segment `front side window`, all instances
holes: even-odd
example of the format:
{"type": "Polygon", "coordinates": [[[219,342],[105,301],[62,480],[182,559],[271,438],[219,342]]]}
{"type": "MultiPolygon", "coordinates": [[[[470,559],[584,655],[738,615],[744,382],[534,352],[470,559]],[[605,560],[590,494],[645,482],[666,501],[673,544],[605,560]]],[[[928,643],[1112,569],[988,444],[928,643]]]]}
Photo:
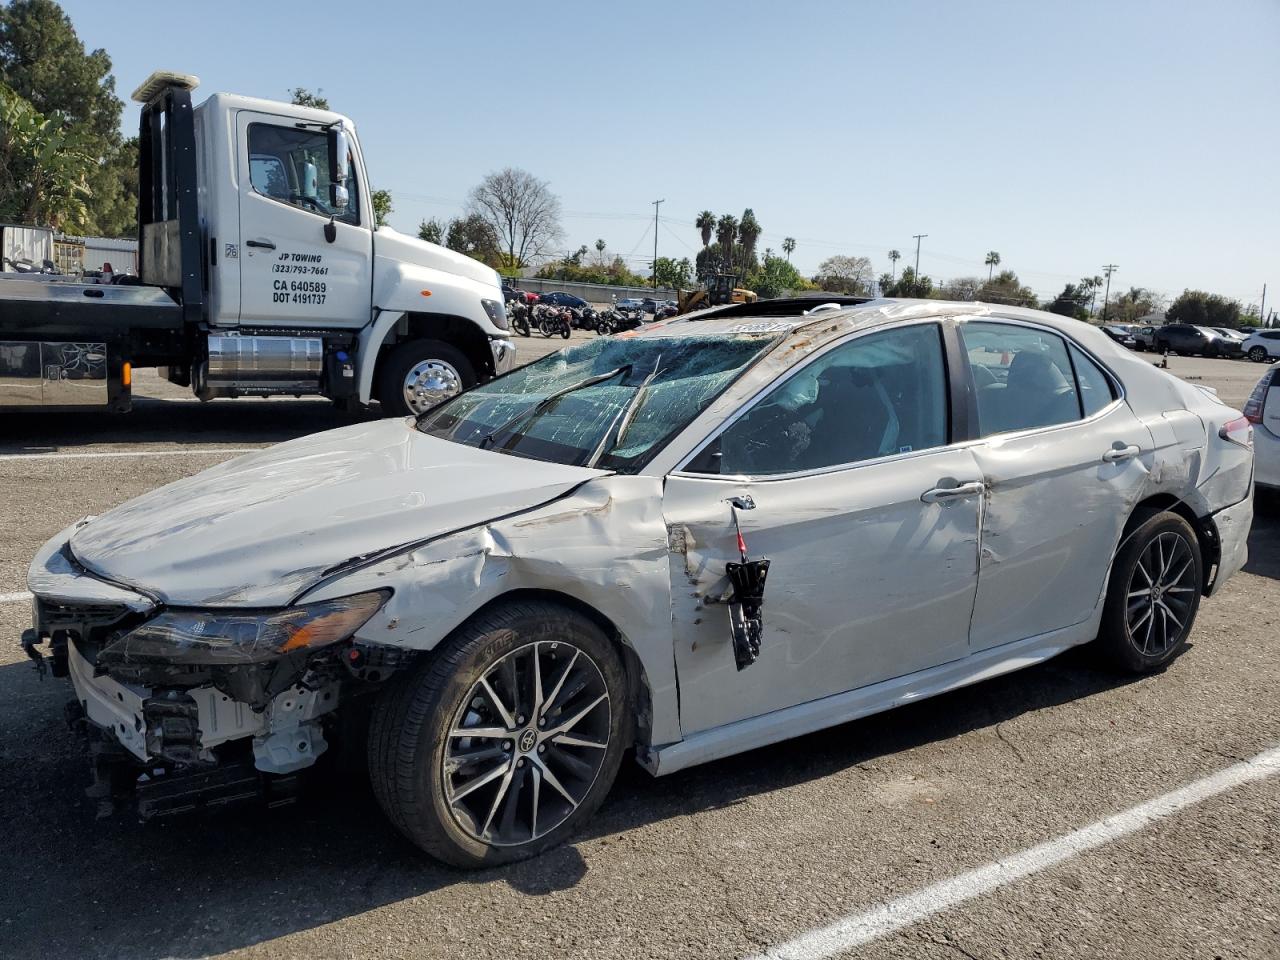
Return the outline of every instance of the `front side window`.
{"type": "Polygon", "coordinates": [[[565,349],[462,394],[423,415],[417,428],[428,435],[513,455],[569,465],[594,466],[629,474],[638,471],[777,339],[776,335],[742,334],[682,336],[605,337],[565,349]]]}
{"type": "Polygon", "coordinates": [[[1077,420],[1081,415],[1072,368],[1064,340],[1056,334],[1028,327],[973,321],[960,325],[976,390],[980,436],[1049,426],[1077,420]]]}
{"type": "Polygon", "coordinates": [[[690,472],[759,476],[787,474],[839,466],[946,445],[948,417],[945,367],[938,325],[926,324],[862,336],[829,351],[790,376],[733,423],[687,467],[690,472]]]}
{"type": "Polygon", "coordinates": [[[348,193],[348,206],[340,212],[331,209],[329,138],[324,130],[276,126],[262,123],[253,123],[248,126],[248,146],[250,181],[255,193],[324,217],[334,216],[339,221],[359,225],[359,203],[354,157],[348,156],[348,177],[345,183],[348,193]]]}

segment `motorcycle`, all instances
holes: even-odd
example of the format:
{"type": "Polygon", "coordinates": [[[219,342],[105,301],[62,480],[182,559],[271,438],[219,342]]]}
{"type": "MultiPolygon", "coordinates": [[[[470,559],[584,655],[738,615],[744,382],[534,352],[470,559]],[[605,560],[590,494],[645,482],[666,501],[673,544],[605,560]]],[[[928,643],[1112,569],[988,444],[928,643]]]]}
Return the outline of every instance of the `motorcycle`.
{"type": "Polygon", "coordinates": [[[531,336],[530,315],[530,307],[522,300],[509,300],[507,304],[507,311],[511,321],[512,328],[526,338],[531,336]]]}
{"type": "Polygon", "coordinates": [[[592,307],[581,307],[572,309],[572,325],[580,329],[589,330],[595,330],[599,319],[599,314],[592,307]]]}
{"type": "Polygon", "coordinates": [[[560,334],[562,338],[567,339],[571,336],[569,313],[567,308],[546,307],[538,321],[538,328],[544,337],[549,338],[556,333],[560,334]]]}

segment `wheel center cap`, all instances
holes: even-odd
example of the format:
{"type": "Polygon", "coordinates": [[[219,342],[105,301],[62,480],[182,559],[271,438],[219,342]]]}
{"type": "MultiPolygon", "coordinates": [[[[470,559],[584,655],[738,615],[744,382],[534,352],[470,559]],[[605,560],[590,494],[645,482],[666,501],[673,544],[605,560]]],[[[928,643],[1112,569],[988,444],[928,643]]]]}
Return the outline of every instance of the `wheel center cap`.
{"type": "Polygon", "coordinates": [[[523,731],[518,739],[517,744],[521,752],[527,753],[533,750],[537,742],[537,733],[530,728],[523,731]]]}

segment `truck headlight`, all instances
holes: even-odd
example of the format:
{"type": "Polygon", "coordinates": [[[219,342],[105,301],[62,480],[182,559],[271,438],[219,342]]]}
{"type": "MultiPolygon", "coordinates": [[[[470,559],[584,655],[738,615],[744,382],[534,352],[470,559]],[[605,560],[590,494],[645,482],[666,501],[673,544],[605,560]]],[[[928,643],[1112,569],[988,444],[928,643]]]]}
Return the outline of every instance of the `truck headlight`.
{"type": "Polygon", "coordinates": [[[482,304],[486,313],[495,326],[503,330],[509,329],[508,325],[508,321],[505,310],[505,306],[501,300],[495,300],[483,299],[482,304]]]}
{"type": "Polygon", "coordinates": [[[347,639],[381,608],[390,595],[390,591],[375,591],[322,602],[281,609],[254,609],[168,610],[110,643],[99,652],[98,664],[173,664],[214,666],[263,663],[297,651],[314,650],[347,639]]]}

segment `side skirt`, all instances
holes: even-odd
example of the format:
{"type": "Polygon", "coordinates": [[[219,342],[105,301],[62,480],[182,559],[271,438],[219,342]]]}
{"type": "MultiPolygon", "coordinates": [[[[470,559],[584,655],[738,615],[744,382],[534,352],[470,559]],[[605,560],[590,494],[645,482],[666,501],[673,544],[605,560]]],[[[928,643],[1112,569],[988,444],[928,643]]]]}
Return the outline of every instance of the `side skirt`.
{"type": "Polygon", "coordinates": [[[678,742],[649,748],[641,760],[642,765],[657,777],[692,766],[786,740],[957,689],[1037,664],[1093,639],[1097,633],[1097,614],[1092,618],[1074,626],[986,650],[967,657],[918,672],[696,733],[678,742]]]}

